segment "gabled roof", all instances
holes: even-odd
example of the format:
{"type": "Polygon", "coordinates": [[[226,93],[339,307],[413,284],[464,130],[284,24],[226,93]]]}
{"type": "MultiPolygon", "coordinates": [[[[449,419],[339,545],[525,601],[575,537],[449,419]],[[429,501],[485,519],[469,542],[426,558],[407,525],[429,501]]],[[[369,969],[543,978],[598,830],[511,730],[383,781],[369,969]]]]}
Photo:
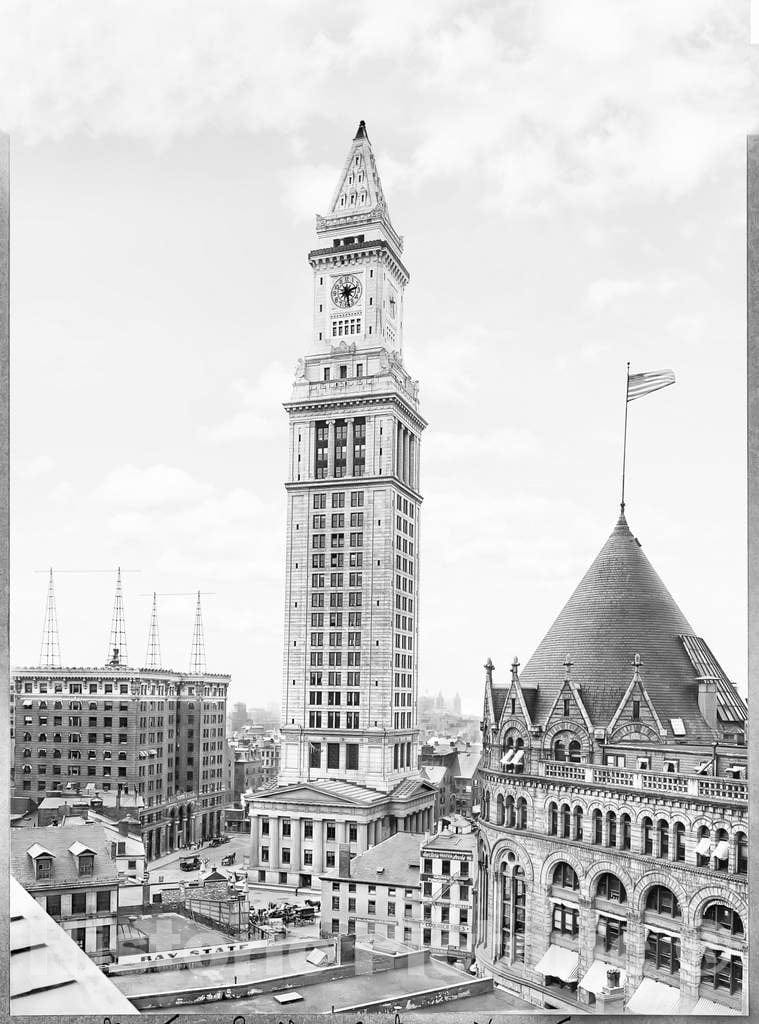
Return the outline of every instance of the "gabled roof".
{"type": "Polygon", "coordinates": [[[683,718],[691,740],[711,741],[713,735],[698,708],[698,684],[696,674],[680,638],[694,631],[657,574],[621,514],[615,528],[524,669],[519,680],[523,689],[538,688],[533,720],[543,724],[564,682],[563,662],[568,653],[573,660],[572,679],[581,689],[582,700],[594,727],[607,726],[628,689],[634,655],[640,653],[644,686],[669,734],[671,718],[683,718]]]}

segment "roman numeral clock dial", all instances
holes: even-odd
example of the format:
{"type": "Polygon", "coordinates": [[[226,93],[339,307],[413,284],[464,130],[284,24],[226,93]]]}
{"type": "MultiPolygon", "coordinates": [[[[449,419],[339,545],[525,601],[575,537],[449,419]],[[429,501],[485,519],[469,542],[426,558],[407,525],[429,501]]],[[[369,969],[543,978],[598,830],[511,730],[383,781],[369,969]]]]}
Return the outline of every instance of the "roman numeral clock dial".
{"type": "Polygon", "coordinates": [[[331,297],[334,305],[341,308],[349,308],[356,305],[360,299],[362,292],[362,288],[361,283],[357,277],[353,275],[344,275],[337,278],[333,284],[331,291],[331,297]]]}

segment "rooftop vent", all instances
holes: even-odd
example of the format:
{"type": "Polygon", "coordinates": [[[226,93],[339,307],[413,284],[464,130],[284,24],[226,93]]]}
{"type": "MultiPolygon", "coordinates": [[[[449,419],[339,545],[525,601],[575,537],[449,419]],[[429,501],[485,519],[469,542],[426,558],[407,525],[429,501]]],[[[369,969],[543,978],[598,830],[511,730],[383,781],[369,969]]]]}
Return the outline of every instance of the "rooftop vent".
{"type": "Polygon", "coordinates": [[[381,866],[376,869],[376,873],[379,874],[385,873],[384,872],[385,868],[383,867],[385,866],[381,866]]]}

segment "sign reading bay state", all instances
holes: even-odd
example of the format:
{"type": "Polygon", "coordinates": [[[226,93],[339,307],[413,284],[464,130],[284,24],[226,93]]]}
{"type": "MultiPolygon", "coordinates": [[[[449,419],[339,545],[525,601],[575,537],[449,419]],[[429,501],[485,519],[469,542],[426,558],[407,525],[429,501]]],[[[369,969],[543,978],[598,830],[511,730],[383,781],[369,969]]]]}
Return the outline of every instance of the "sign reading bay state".
{"type": "Polygon", "coordinates": [[[185,949],[121,956],[118,960],[118,965],[138,964],[145,964],[169,961],[186,957],[206,956],[216,954],[234,953],[246,950],[258,949],[262,945],[260,941],[251,941],[216,945],[201,946],[185,949]]]}

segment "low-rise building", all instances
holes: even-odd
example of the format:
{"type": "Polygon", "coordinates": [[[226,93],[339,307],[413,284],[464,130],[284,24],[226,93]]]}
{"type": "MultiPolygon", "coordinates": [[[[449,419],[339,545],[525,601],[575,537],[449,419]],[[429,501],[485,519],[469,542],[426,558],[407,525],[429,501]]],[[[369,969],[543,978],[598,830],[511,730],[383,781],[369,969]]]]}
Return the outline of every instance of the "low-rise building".
{"type": "Polygon", "coordinates": [[[398,832],[372,848],[351,858],[348,847],[340,847],[337,870],[320,876],[321,888],[321,935],[355,935],[358,940],[386,939],[400,941],[417,949],[421,943],[420,920],[420,891],[419,852],[424,836],[418,833],[398,832]]]}
{"type": "Polygon", "coordinates": [[[474,788],[473,781],[481,756],[481,744],[474,744],[466,740],[433,737],[421,746],[419,758],[420,771],[438,786],[437,819],[452,814],[471,815],[474,788]],[[444,775],[434,770],[444,768],[444,775]]]}
{"type": "Polygon", "coordinates": [[[472,960],[474,944],[474,886],[476,875],[476,856],[477,842],[470,823],[459,816],[435,835],[424,839],[420,851],[421,911],[422,945],[429,948],[433,954],[441,954],[466,961],[472,960]]]}
{"type": "Polygon", "coordinates": [[[16,828],[11,831],[11,873],[55,921],[59,922],[75,943],[99,965],[106,965],[117,958],[118,888],[119,882],[116,858],[111,856],[111,843],[103,826],[94,823],[83,826],[16,828]]]}

